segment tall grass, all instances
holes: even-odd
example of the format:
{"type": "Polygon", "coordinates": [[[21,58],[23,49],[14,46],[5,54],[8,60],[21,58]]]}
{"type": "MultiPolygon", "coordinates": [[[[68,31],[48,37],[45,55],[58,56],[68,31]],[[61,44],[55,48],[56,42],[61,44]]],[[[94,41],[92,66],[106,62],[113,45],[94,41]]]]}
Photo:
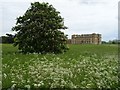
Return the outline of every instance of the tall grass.
{"type": "Polygon", "coordinates": [[[14,86],[19,87],[23,87],[30,88],[28,87],[45,88],[64,88],[62,87],[71,88],[117,88],[118,86],[118,79],[117,75],[118,63],[118,59],[117,54],[118,56],[118,50],[117,45],[69,45],[69,51],[62,54],[56,54],[58,55],[52,54],[26,54],[28,55],[21,54],[17,52],[17,47],[14,47],[10,44],[3,44],[2,47],[3,52],[2,57],[3,66],[2,64],[3,72],[3,88],[14,87],[14,86]]]}

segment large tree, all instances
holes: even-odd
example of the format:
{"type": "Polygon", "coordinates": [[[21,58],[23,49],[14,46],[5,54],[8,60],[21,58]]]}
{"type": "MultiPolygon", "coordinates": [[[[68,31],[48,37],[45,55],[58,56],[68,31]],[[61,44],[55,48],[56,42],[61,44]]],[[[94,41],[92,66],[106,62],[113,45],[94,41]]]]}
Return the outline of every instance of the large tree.
{"type": "Polygon", "coordinates": [[[48,4],[49,3],[42,2],[44,3],[35,2],[33,3],[31,3],[31,5],[25,13],[24,15],[17,18],[16,26],[12,28],[12,30],[17,32],[17,34],[15,36],[15,41],[14,45],[19,47],[17,48],[24,53],[34,53],[32,52],[39,53],[60,53],[66,51],[68,48],[66,44],[67,37],[62,31],[61,33],[61,29],[67,29],[66,25],[65,27],[64,24],[64,19],[60,16],[60,12],[56,10],[53,6],[48,4]]]}

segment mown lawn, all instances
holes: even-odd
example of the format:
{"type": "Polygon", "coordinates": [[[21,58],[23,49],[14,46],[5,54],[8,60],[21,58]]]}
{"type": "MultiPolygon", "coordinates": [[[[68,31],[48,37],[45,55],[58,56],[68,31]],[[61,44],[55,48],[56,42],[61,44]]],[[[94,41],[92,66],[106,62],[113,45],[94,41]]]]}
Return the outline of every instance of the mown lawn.
{"type": "Polygon", "coordinates": [[[118,72],[117,74],[118,66],[118,49],[117,45],[68,45],[69,47],[69,51],[68,51],[63,54],[56,54],[58,55],[52,54],[47,54],[43,55],[39,54],[26,54],[28,55],[21,54],[17,52],[17,48],[12,46],[11,44],[2,44],[2,82],[3,88],[14,87],[14,86],[22,88],[64,88],[62,87],[69,88],[118,88],[118,72]]]}

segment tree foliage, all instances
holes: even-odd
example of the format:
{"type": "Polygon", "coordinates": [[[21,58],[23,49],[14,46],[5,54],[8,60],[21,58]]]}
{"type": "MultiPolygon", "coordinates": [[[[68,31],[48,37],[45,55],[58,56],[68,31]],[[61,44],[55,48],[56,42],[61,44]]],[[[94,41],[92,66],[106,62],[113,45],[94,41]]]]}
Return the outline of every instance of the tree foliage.
{"type": "Polygon", "coordinates": [[[53,6],[48,4],[49,3],[42,2],[44,3],[34,2],[35,3],[31,3],[31,5],[25,13],[24,15],[17,18],[16,26],[13,27],[12,30],[17,32],[17,34],[15,36],[15,41],[14,45],[19,47],[17,48],[24,53],[34,53],[32,52],[39,53],[60,53],[65,51],[69,49],[68,48],[66,44],[67,37],[64,33],[59,30],[63,29],[67,29],[66,25],[65,27],[64,24],[64,19],[60,16],[60,12],[56,10],[53,6]]]}

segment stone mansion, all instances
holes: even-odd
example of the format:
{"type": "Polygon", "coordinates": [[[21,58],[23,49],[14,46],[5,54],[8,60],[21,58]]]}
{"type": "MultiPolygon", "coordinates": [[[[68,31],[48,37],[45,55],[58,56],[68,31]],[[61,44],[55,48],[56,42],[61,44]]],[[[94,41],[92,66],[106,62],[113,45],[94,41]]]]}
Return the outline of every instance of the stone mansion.
{"type": "Polygon", "coordinates": [[[101,44],[101,34],[91,33],[93,34],[87,34],[75,35],[76,34],[72,35],[72,38],[70,39],[68,39],[67,43],[70,44],[101,44]]]}

